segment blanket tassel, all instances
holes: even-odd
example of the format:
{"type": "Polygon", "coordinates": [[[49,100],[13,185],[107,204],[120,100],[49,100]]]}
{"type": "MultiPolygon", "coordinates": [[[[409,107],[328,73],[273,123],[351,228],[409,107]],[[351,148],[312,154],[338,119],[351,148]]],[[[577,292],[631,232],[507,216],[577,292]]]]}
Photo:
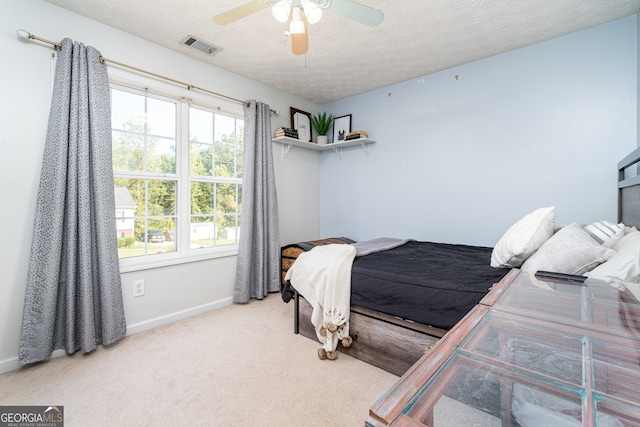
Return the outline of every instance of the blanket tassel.
{"type": "MultiPolygon", "coordinates": [[[[335,360],[337,357],[336,351],[327,351],[322,347],[318,349],[318,356],[320,360],[335,360]]],[[[342,346],[346,348],[350,347],[354,339],[357,339],[357,335],[353,337],[349,336],[343,337],[340,342],[342,346]]]]}

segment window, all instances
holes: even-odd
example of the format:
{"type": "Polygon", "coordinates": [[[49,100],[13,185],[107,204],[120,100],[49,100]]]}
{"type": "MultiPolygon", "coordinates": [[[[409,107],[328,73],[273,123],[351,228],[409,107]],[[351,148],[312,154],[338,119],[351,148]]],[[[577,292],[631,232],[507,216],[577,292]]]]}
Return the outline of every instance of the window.
{"type": "Polygon", "coordinates": [[[219,108],[176,95],[158,94],[154,92],[111,83],[113,161],[119,258],[148,262],[214,254],[221,249],[235,248],[239,238],[242,189],[243,121],[237,115],[220,113],[219,108]]]}
{"type": "Polygon", "coordinates": [[[242,122],[234,118],[221,115],[191,106],[189,113],[189,162],[191,203],[190,226],[191,234],[190,238],[192,247],[207,247],[236,244],[239,236],[239,214],[241,202],[242,166],[243,153],[242,149],[243,133],[242,122]]]}

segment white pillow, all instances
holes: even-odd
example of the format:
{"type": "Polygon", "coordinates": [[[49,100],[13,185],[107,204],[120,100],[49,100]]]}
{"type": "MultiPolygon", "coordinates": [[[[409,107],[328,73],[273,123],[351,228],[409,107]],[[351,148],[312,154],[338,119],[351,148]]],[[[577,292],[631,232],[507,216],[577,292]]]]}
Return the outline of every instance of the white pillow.
{"type": "Polygon", "coordinates": [[[615,255],[616,251],[599,244],[584,231],[580,225],[573,223],[561,229],[541,246],[522,266],[522,270],[534,272],[542,270],[563,273],[579,275],[591,270],[615,255]]]}
{"type": "Polygon", "coordinates": [[[613,248],[618,241],[625,235],[625,227],[623,223],[616,224],[606,221],[598,221],[584,227],[584,230],[598,243],[610,248],[613,248]]]}
{"type": "Polygon", "coordinates": [[[619,241],[615,248],[618,252],[606,262],[595,268],[584,275],[596,279],[614,282],[619,281],[635,281],[640,274],[640,232],[636,231],[626,235],[619,241]]]}
{"type": "Polygon", "coordinates": [[[528,214],[511,226],[496,244],[492,252],[491,261],[491,266],[496,268],[505,267],[520,267],[525,260],[530,256],[548,239],[553,235],[555,224],[555,207],[540,208],[528,214]]]}

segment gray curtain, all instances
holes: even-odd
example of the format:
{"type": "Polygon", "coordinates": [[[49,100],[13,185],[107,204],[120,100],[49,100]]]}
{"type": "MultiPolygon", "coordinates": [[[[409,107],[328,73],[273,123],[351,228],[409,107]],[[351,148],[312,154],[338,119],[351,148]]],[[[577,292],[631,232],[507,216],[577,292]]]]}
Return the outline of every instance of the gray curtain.
{"type": "Polygon", "coordinates": [[[78,351],[89,352],[99,344],[110,344],[124,337],[126,329],[118,261],[111,145],[110,95],[106,65],[100,62],[100,53],[95,49],[64,38],[58,57],[35,216],[20,342],[19,357],[21,365],[49,359],[53,350],[64,348],[67,353],[78,351]]]}
{"type": "Polygon", "coordinates": [[[247,303],[251,298],[262,299],[270,292],[280,291],[280,254],[277,198],[273,165],[272,142],[269,105],[251,100],[244,108],[244,163],[243,190],[239,247],[233,301],[239,303],[247,303]]]}

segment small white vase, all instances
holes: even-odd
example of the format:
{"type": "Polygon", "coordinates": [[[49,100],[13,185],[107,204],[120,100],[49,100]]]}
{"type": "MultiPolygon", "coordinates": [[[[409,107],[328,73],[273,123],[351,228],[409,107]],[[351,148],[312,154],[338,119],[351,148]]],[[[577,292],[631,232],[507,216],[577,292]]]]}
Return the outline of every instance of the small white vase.
{"type": "Polygon", "coordinates": [[[317,136],[317,144],[320,145],[326,145],[327,143],[327,136],[325,135],[321,135],[317,136]]]}

